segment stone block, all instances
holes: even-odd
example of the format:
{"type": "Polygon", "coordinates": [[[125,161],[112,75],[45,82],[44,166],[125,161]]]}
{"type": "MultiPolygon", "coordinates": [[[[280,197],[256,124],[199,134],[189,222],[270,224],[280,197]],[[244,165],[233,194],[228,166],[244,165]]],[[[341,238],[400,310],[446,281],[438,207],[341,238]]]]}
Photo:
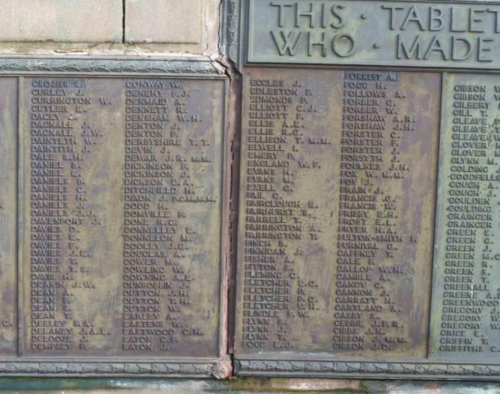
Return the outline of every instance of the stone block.
{"type": "Polygon", "coordinates": [[[123,8],[121,0],[91,0],[79,1],[57,0],[1,0],[2,10],[0,14],[0,41],[7,42],[35,42],[46,41],[83,43],[122,42],[122,22],[123,8]]]}
{"type": "Polygon", "coordinates": [[[199,0],[126,0],[126,25],[125,32],[126,42],[131,43],[158,43],[181,44],[201,44],[204,40],[203,34],[204,14],[205,7],[209,1],[199,0]]]}

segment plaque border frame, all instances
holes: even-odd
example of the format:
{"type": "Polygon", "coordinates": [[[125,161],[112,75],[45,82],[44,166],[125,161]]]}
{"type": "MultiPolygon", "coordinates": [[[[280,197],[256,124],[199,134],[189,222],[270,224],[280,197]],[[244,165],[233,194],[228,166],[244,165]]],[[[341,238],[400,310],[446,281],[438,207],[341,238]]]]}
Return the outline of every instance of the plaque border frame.
{"type": "MultiPolygon", "coordinates": [[[[218,320],[218,355],[214,357],[144,357],[138,360],[132,356],[128,357],[93,357],[78,358],[74,356],[44,358],[40,356],[22,356],[17,347],[15,356],[0,356],[0,377],[131,377],[208,378],[225,379],[232,375],[232,362],[227,353],[228,306],[228,281],[227,276],[230,269],[229,254],[229,235],[230,217],[228,207],[230,203],[230,168],[231,160],[230,149],[232,136],[228,130],[229,102],[228,98],[229,82],[224,69],[217,63],[206,58],[176,57],[152,57],[146,58],[126,57],[63,56],[0,56],[0,77],[15,77],[18,82],[17,101],[21,96],[19,88],[24,77],[79,77],[120,79],[130,77],[137,77],[171,79],[176,78],[196,80],[219,80],[223,82],[223,107],[221,136],[222,146],[220,193],[221,198],[220,259],[218,266],[220,270],[220,295],[219,300],[220,310],[218,320]]],[[[18,251],[16,269],[20,275],[20,251],[22,247],[22,223],[23,177],[20,160],[22,156],[19,132],[21,126],[18,121],[16,131],[18,138],[16,149],[17,160],[16,169],[18,220],[14,235],[17,241],[18,251]]],[[[17,324],[17,342],[21,341],[22,328],[17,324]]],[[[16,307],[19,311],[20,295],[18,290],[16,307]]]]}

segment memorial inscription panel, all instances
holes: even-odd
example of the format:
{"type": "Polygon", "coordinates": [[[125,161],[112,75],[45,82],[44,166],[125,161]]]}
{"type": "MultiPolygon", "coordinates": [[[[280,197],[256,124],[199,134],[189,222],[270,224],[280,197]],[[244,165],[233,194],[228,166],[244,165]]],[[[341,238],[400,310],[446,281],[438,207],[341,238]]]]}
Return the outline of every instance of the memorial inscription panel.
{"type": "Polygon", "coordinates": [[[446,74],[444,87],[439,175],[440,179],[437,223],[435,269],[432,316],[431,355],[442,357],[456,357],[458,353],[461,358],[477,360],[496,360],[500,351],[500,266],[500,246],[497,239],[500,229],[500,159],[500,95],[500,77],[493,75],[446,74]]]}
{"type": "Polygon", "coordinates": [[[238,327],[236,341],[240,354],[267,352],[315,352],[356,356],[426,356],[427,336],[433,231],[436,172],[427,170],[436,166],[439,120],[440,74],[343,70],[273,70],[252,68],[245,71],[243,94],[242,163],[240,194],[238,327]]]}
{"type": "Polygon", "coordinates": [[[500,250],[498,239],[500,231],[500,62],[499,51],[500,3],[492,1],[435,1],[233,0],[241,6],[228,14],[229,33],[238,32],[237,41],[230,33],[227,52],[242,72],[241,158],[238,241],[235,351],[237,375],[401,378],[452,379],[500,379],[500,250]]]}
{"type": "MultiPolygon", "coordinates": [[[[224,214],[225,194],[225,145],[226,79],[216,73],[196,77],[194,66],[181,76],[170,76],[156,69],[157,75],[86,75],[79,71],[68,75],[53,73],[0,77],[0,296],[0,373],[11,374],[206,376],[226,376],[229,370],[225,358],[225,252],[228,224],[224,214]]],[[[119,74],[125,64],[102,61],[103,65],[119,74]]],[[[135,72],[142,67],[146,74],[150,69],[140,61],[130,65],[135,72]]],[[[82,69],[91,60],[74,63],[82,69]]],[[[100,62],[92,61],[90,65],[94,73],[100,62]]]]}
{"type": "Polygon", "coordinates": [[[25,78],[21,89],[23,110],[20,129],[23,143],[24,216],[22,262],[24,294],[23,336],[24,354],[149,356],[166,354],[203,357],[216,356],[218,348],[220,263],[221,259],[220,240],[221,230],[222,120],[216,114],[223,110],[223,82],[147,79],[131,79],[25,78]],[[205,95],[213,88],[208,100],[205,95]]]}

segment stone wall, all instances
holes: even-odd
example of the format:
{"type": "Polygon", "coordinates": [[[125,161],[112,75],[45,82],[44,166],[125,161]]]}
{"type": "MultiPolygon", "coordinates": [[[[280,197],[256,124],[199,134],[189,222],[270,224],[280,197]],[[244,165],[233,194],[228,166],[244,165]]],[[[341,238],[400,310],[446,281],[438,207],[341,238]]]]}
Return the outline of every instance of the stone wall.
{"type": "Polygon", "coordinates": [[[65,0],[2,0],[2,12],[0,16],[0,54],[57,54],[124,55],[197,55],[212,56],[217,53],[218,47],[219,12],[220,0],[85,0],[81,1],[65,0]]]}

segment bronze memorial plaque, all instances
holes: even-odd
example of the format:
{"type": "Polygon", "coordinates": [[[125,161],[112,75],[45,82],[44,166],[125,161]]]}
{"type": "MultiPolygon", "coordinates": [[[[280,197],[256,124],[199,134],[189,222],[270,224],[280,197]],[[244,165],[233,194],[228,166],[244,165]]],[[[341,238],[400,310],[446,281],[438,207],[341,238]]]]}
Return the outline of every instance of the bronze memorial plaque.
{"type": "Polygon", "coordinates": [[[169,377],[296,376],[372,378],[500,380],[500,1],[271,0],[224,0],[225,22],[219,63],[206,59],[149,59],[0,57],[0,313],[0,376],[154,376],[169,377]]]}
{"type": "Polygon", "coordinates": [[[440,75],[432,73],[417,74],[400,72],[341,70],[277,70],[251,69],[245,75],[240,213],[238,327],[236,342],[242,353],[258,354],[263,351],[323,352],[353,356],[426,356],[434,212],[436,173],[427,169],[436,167],[439,127],[440,75]]]}
{"type": "Polygon", "coordinates": [[[450,73],[445,76],[443,90],[442,123],[439,174],[439,198],[437,209],[437,227],[441,230],[436,233],[435,263],[430,353],[435,357],[450,358],[458,357],[468,360],[499,360],[500,346],[500,245],[498,238],[500,229],[500,76],[461,74],[450,73]]]}
{"type": "Polygon", "coordinates": [[[340,0],[234,0],[227,17],[226,52],[242,73],[241,138],[234,348],[237,375],[457,379],[500,379],[500,95],[500,3],[485,1],[440,2],[340,0]]]}
{"type": "MultiPolygon", "coordinates": [[[[225,295],[224,286],[227,222],[224,214],[225,192],[225,78],[205,66],[196,73],[196,68],[185,67],[184,75],[170,75],[168,62],[157,60],[152,63],[108,61],[75,60],[74,68],[65,61],[60,61],[67,70],[78,70],[68,75],[56,72],[42,59],[39,63],[41,72],[14,77],[0,77],[0,153],[1,167],[0,216],[1,230],[0,277],[2,301],[0,323],[0,373],[25,374],[188,376],[223,376],[230,369],[225,363],[225,295]],[[100,63],[103,69],[113,76],[98,73],[100,63]]],[[[173,70],[182,72],[182,64],[171,64],[173,70]]]]}

